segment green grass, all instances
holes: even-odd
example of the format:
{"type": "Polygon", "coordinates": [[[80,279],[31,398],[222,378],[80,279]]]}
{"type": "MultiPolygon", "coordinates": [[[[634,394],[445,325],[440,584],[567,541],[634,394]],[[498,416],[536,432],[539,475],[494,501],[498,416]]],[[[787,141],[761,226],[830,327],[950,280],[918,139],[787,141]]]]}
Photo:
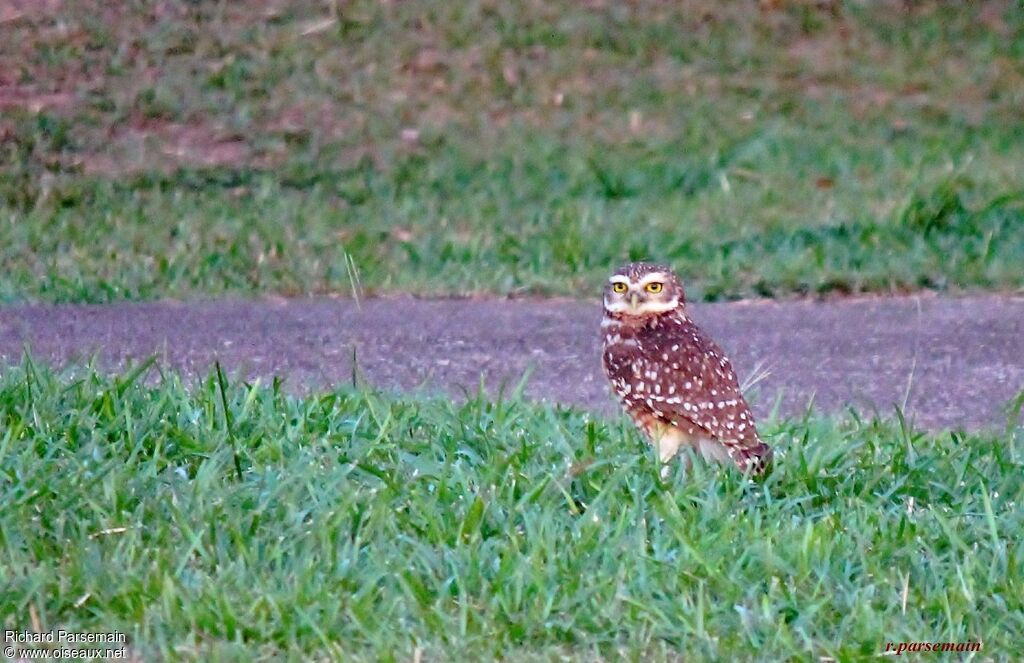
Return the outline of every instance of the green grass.
{"type": "Polygon", "coordinates": [[[357,1],[331,4],[283,0],[254,3],[97,3],[87,0],[6,21],[0,47],[0,105],[0,301],[98,301],[212,294],[351,292],[354,272],[367,292],[591,294],[612,266],[631,257],[666,260],[680,268],[694,298],[905,290],[1017,289],[1024,286],[1024,9],[1018,3],[774,2],[759,3],[659,2],[446,3],[357,1]]]}
{"type": "Polygon", "coordinates": [[[0,377],[0,611],[4,628],[29,628],[34,617],[45,628],[127,632],[132,651],[146,660],[411,660],[419,649],[427,660],[681,659],[690,660],[863,660],[876,658],[888,641],[983,641],[986,660],[1014,660],[1024,639],[1024,457],[1019,428],[1001,433],[923,433],[898,422],[818,419],[767,422],[762,429],[781,452],[774,472],[761,483],[701,462],[662,481],[651,453],[626,423],[517,400],[405,400],[370,391],[341,389],[300,398],[283,394],[279,384],[233,384],[221,393],[216,374],[193,386],[148,368],[106,378],[85,367],[56,374],[27,360],[0,377]]]}

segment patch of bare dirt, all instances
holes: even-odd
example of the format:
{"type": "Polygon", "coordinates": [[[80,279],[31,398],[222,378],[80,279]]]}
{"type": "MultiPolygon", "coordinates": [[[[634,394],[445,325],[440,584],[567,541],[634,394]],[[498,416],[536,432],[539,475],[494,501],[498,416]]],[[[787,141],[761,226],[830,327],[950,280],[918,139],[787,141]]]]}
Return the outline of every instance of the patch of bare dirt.
{"type": "Polygon", "coordinates": [[[29,85],[0,85],[0,110],[18,109],[28,111],[32,113],[38,113],[46,109],[66,107],[72,104],[75,98],[71,92],[50,92],[42,91],[35,86],[29,85]]]}
{"type": "Polygon", "coordinates": [[[245,162],[252,152],[244,140],[227,132],[219,131],[214,127],[199,123],[186,124],[160,121],[149,121],[137,126],[132,126],[114,132],[106,149],[102,152],[84,155],[79,158],[84,171],[91,174],[112,175],[143,170],[167,170],[182,166],[234,166],[245,162]]]}
{"type": "Polygon", "coordinates": [[[38,20],[52,15],[58,11],[63,3],[59,0],[4,0],[0,5],[0,26],[23,21],[38,20]]]}

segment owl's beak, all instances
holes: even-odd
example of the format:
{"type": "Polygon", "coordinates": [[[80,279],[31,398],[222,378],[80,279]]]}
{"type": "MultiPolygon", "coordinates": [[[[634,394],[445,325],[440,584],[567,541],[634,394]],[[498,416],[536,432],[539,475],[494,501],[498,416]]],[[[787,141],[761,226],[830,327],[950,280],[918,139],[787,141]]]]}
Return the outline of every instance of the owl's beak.
{"type": "Polygon", "coordinates": [[[637,308],[639,300],[639,294],[635,292],[630,294],[630,304],[631,308],[635,310],[637,308]]]}

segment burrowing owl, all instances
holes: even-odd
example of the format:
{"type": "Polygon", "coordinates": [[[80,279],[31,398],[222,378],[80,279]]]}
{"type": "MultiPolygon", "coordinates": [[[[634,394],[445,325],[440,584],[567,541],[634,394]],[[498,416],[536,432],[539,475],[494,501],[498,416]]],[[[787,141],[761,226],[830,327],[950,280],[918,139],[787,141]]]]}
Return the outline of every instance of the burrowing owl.
{"type": "Polygon", "coordinates": [[[646,263],[632,263],[618,270],[609,278],[604,293],[603,346],[603,367],[627,413],[657,448],[661,460],[666,463],[685,445],[691,445],[707,459],[731,460],[743,471],[762,472],[772,459],[772,449],[760,440],[750,409],[741,393],[735,373],[721,350],[687,315],[682,284],[670,267],[646,263]]]}

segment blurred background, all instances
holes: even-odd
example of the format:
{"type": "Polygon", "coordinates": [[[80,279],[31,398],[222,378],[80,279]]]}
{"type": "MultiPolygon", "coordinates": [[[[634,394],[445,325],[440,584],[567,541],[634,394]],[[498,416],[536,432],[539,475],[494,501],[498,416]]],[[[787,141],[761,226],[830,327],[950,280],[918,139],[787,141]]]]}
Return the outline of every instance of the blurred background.
{"type": "Polygon", "coordinates": [[[626,259],[651,258],[671,262],[685,277],[692,299],[921,290],[1020,289],[1024,276],[1024,10],[1014,2],[762,1],[539,1],[259,0],[246,2],[6,0],[0,11],[0,301],[103,301],[207,295],[417,292],[424,294],[556,294],[593,298],[606,271],[626,259]]]}

